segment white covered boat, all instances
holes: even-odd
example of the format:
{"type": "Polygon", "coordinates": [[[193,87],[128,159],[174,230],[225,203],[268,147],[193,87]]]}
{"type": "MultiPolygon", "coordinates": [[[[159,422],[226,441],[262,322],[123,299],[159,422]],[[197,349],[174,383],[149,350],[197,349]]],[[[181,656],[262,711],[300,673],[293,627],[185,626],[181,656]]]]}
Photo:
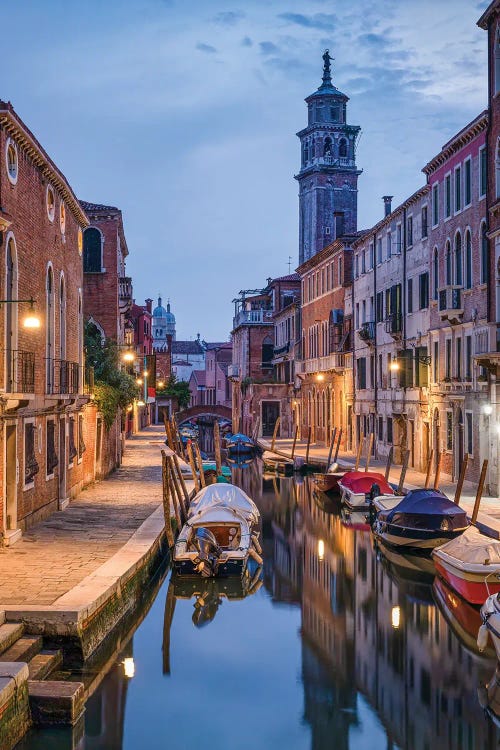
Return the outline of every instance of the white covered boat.
{"type": "Polygon", "coordinates": [[[181,531],[175,544],[173,557],[175,570],[184,575],[201,575],[205,577],[235,575],[243,575],[250,556],[261,562],[257,528],[260,516],[257,506],[240,488],[229,484],[212,484],[200,491],[193,500],[189,508],[188,519],[181,531]]]}

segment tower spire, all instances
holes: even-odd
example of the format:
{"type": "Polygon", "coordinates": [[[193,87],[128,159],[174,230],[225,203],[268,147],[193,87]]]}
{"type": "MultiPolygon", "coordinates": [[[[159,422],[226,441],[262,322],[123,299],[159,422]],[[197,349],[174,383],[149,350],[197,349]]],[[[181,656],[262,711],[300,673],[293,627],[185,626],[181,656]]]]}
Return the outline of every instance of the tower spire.
{"type": "Polygon", "coordinates": [[[323,67],[322,87],[332,87],[331,70],[331,62],[334,58],[331,57],[329,53],[329,49],[326,49],[322,57],[324,62],[323,67]]]}

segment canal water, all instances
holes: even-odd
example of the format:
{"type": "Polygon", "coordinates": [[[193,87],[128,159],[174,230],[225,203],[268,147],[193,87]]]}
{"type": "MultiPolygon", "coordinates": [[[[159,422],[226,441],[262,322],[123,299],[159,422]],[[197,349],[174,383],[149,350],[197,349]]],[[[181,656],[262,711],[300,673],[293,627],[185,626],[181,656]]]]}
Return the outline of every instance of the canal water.
{"type": "Polygon", "coordinates": [[[493,720],[484,712],[485,690],[480,685],[493,678],[496,662],[492,650],[481,656],[474,645],[480,616],[435,580],[431,563],[420,558],[385,557],[375,546],[362,514],[348,516],[324,496],[316,496],[310,480],[263,475],[260,459],[234,471],[234,481],[256,500],[261,512],[264,564],[260,580],[184,583],[166,572],[132,637],[124,637],[120,651],[92,675],[75,672],[67,677],[84,680],[93,687],[82,724],[72,730],[32,731],[19,746],[19,750],[149,750],[211,748],[234,750],[285,748],[289,750],[441,750],[492,750],[499,747],[500,735],[493,720]]]}

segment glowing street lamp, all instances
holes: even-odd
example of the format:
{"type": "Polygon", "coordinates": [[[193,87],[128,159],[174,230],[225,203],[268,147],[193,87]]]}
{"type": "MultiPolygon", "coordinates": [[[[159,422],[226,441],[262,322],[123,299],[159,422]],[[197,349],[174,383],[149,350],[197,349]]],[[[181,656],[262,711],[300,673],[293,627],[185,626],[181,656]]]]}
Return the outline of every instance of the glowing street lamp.
{"type": "Polygon", "coordinates": [[[324,380],[325,377],[323,373],[318,373],[316,376],[316,380],[319,382],[325,381],[324,380]]]}
{"type": "Polygon", "coordinates": [[[0,300],[0,304],[10,304],[29,303],[30,306],[28,314],[23,321],[23,327],[27,329],[39,329],[41,326],[41,322],[38,316],[35,311],[35,301],[32,296],[28,299],[19,299],[21,300],[13,299],[8,299],[0,300]]]}
{"type": "Polygon", "coordinates": [[[134,352],[133,352],[129,350],[129,351],[124,352],[122,358],[124,362],[132,363],[135,359],[135,355],[134,352]]]}
{"type": "Polygon", "coordinates": [[[401,611],[399,606],[395,606],[392,608],[391,615],[391,621],[392,627],[397,630],[400,626],[401,620],[401,611]]]}
{"type": "Polygon", "coordinates": [[[130,678],[134,677],[135,673],[135,665],[133,657],[128,657],[123,660],[122,665],[123,663],[123,669],[125,677],[130,678]]]}
{"type": "Polygon", "coordinates": [[[323,540],[319,538],[318,543],[318,558],[321,562],[322,561],[324,560],[325,548],[325,544],[323,540]]]}
{"type": "Polygon", "coordinates": [[[389,366],[389,368],[391,372],[395,372],[399,371],[400,367],[399,362],[395,359],[393,360],[392,360],[389,366]]]}

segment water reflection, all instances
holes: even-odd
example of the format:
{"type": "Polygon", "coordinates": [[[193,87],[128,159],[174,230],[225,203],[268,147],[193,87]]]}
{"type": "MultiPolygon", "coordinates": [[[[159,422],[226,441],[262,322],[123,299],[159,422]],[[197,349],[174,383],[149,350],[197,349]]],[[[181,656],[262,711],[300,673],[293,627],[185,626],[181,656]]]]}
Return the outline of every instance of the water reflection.
{"type": "MultiPolygon", "coordinates": [[[[498,680],[492,650],[480,656],[475,645],[477,611],[466,607],[440,582],[435,581],[430,561],[410,554],[402,557],[375,545],[363,514],[346,514],[337,504],[314,494],[308,480],[262,475],[260,462],[254,460],[249,466],[233,468],[233,478],[260,505],[264,556],[263,587],[252,589],[256,581],[190,581],[172,577],[164,586],[126,652],[135,659],[136,673],[132,679],[125,678],[121,654],[88,703],[83,736],[51,738],[43,747],[82,750],[180,747],[193,748],[202,742],[222,749],[243,748],[287,747],[293,750],[353,750],[399,748],[406,750],[492,750],[498,746],[498,680]],[[232,731],[227,730],[225,719],[230,715],[232,731]],[[248,716],[252,717],[252,732],[248,732],[248,716]]],[[[22,749],[42,748],[33,737],[22,749]]]]}

